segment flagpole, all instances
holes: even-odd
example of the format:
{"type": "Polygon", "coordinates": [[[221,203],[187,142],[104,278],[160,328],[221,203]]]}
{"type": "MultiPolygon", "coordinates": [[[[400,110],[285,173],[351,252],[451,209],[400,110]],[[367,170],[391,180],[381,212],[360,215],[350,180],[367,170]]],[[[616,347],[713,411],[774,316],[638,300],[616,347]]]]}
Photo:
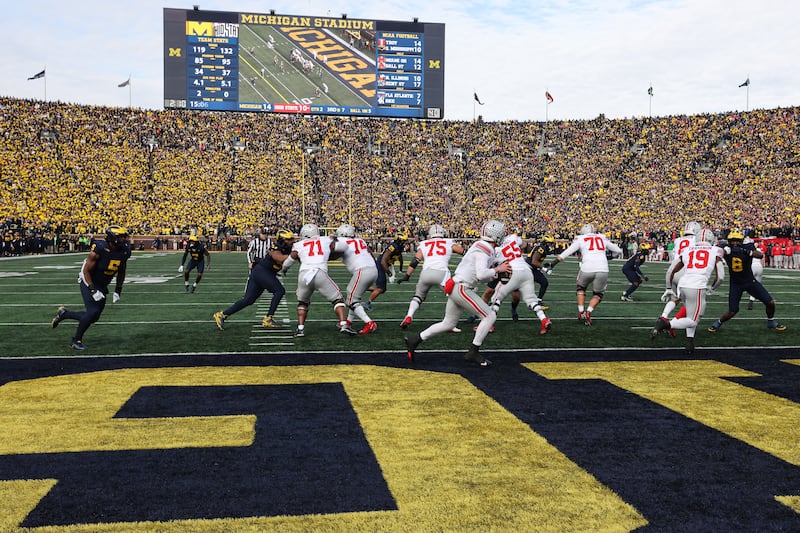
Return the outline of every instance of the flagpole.
{"type": "Polygon", "coordinates": [[[131,105],[132,89],[130,81],[131,77],[130,73],[128,78],[129,84],[128,82],[129,94],[129,110],[132,106],[131,105]]]}
{"type": "Polygon", "coordinates": [[[748,72],[747,78],[746,93],[746,112],[750,111],[749,110],[749,89],[750,85],[749,74],[748,72]]]}
{"type": "Polygon", "coordinates": [[[47,81],[46,70],[46,66],[45,64],[44,73],[45,71],[44,80],[44,101],[47,102],[47,81]]]}
{"type": "Polygon", "coordinates": [[[477,101],[475,97],[477,95],[476,90],[474,87],[473,92],[474,95],[473,100],[473,123],[475,122],[476,118],[476,101],[477,101]]]}

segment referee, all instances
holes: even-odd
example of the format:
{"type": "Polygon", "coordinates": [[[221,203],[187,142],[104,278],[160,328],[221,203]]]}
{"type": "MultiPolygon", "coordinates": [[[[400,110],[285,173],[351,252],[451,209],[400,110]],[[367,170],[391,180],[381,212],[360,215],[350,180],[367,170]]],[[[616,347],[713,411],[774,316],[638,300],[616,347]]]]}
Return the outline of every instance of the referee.
{"type": "Polygon", "coordinates": [[[250,270],[260,261],[268,255],[270,247],[270,241],[268,238],[268,228],[262,226],[259,230],[258,237],[251,240],[249,243],[247,251],[247,258],[250,270]]]}

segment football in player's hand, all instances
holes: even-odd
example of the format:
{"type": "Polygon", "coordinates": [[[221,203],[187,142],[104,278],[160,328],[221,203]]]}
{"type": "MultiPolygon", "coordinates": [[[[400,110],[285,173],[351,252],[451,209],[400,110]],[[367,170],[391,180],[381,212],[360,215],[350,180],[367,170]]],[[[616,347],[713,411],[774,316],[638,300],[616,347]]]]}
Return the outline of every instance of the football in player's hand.
{"type": "Polygon", "coordinates": [[[502,272],[498,273],[498,279],[501,283],[505,284],[509,282],[512,273],[510,272],[502,272]]]}

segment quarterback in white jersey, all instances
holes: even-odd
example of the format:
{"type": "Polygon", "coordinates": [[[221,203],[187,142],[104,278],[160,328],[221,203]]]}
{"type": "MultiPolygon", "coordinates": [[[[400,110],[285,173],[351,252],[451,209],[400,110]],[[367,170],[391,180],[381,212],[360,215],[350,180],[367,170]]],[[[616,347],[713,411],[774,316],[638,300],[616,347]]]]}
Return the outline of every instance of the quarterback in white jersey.
{"type": "Polygon", "coordinates": [[[588,326],[592,324],[592,313],[602,300],[608,285],[609,268],[606,253],[608,251],[617,256],[622,256],[623,252],[619,246],[609,240],[604,234],[596,232],[593,224],[585,224],[568,248],[558,255],[551,265],[551,269],[567,257],[576,253],[581,253],[581,262],[576,281],[576,298],[578,310],[578,319],[582,321],[588,326]],[[592,296],[588,305],[584,309],[586,291],[590,283],[592,287],[592,296]]]}
{"type": "Polygon", "coordinates": [[[347,323],[344,300],[338,286],[328,275],[328,261],[334,246],[334,241],[330,237],[320,236],[318,227],[314,224],[305,224],[300,231],[301,239],[293,244],[290,256],[284,263],[282,271],[287,271],[295,261],[300,261],[296,294],[298,302],[297,312],[298,322],[296,336],[301,337],[305,335],[305,323],[313,292],[317,289],[334,307],[334,311],[339,319],[340,331],[348,335],[357,334],[347,323]]]}
{"type": "Polygon", "coordinates": [[[468,249],[451,278],[445,283],[445,292],[448,296],[444,319],[417,334],[409,334],[405,339],[409,359],[413,361],[416,348],[420,343],[437,334],[449,331],[456,326],[464,310],[481,317],[471,345],[465,356],[465,360],[477,363],[481,366],[487,366],[491,363],[481,355],[480,348],[496,319],[496,313],[475,291],[477,283],[484,283],[496,278],[503,273],[511,273],[512,269],[507,262],[493,268],[495,243],[501,242],[505,236],[505,224],[496,220],[489,220],[482,227],[480,233],[481,238],[468,249]]]}
{"type": "Polygon", "coordinates": [[[378,276],[377,265],[366,242],[355,235],[355,228],[348,224],[343,224],[336,231],[337,237],[334,252],[341,255],[341,259],[351,276],[344,298],[349,309],[347,319],[350,325],[356,316],[365,323],[359,334],[367,334],[373,332],[378,328],[376,322],[369,317],[362,304],[362,296],[375,281],[378,276]]]}
{"type": "Polygon", "coordinates": [[[552,327],[552,322],[547,318],[536,294],[533,272],[525,260],[521,247],[523,243],[521,238],[515,234],[507,235],[502,244],[496,250],[495,254],[497,263],[509,263],[512,268],[512,274],[507,280],[502,278],[494,291],[491,301],[491,306],[497,314],[501,306],[504,298],[515,290],[519,290],[522,301],[535,313],[540,320],[541,325],[540,334],[546,334],[552,327]]]}
{"type": "Polygon", "coordinates": [[[415,293],[411,300],[405,317],[399,326],[405,330],[412,323],[414,314],[425,300],[431,288],[437,286],[443,286],[451,276],[449,262],[453,252],[462,255],[466,252],[462,245],[457,243],[452,239],[445,237],[445,230],[440,224],[433,224],[429,230],[427,239],[420,242],[414,258],[410,262],[405,275],[398,279],[398,283],[406,282],[417,267],[422,261],[422,271],[415,288],[415,293]]]}
{"type": "MultiPolygon", "coordinates": [[[[710,229],[704,229],[699,233],[697,242],[680,253],[674,272],[685,271],[677,286],[678,295],[683,302],[686,310],[685,316],[669,320],[663,316],[658,317],[655,326],[651,332],[651,338],[655,338],[661,331],[671,329],[686,329],[687,345],[686,351],[690,354],[694,352],[694,339],[697,325],[705,310],[706,304],[706,295],[708,290],[714,291],[723,281],[725,273],[724,250],[714,245],[716,237],[710,229]],[[713,274],[713,282],[708,286],[713,274]]],[[[670,278],[675,278],[673,273],[670,278]]]]}

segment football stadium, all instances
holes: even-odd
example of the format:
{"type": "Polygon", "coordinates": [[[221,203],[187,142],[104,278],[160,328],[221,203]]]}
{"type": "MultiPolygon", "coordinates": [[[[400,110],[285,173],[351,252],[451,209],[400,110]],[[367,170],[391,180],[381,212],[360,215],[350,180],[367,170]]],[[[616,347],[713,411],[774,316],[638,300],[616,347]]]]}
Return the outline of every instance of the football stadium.
{"type": "Polygon", "coordinates": [[[647,118],[497,122],[445,120],[435,55],[443,49],[443,24],[164,9],[165,109],[119,108],[0,96],[0,233],[0,532],[511,531],[800,531],[800,289],[799,106],[647,118]],[[444,257],[447,275],[420,292],[436,250],[444,257]],[[598,286],[587,279],[593,248],[607,267],[598,286]],[[704,269],[701,287],[669,279],[704,269]],[[366,266],[353,269],[350,245],[367,256],[366,266]],[[519,303],[510,288],[524,271],[519,303]],[[359,285],[357,275],[382,275],[359,285]]]}

